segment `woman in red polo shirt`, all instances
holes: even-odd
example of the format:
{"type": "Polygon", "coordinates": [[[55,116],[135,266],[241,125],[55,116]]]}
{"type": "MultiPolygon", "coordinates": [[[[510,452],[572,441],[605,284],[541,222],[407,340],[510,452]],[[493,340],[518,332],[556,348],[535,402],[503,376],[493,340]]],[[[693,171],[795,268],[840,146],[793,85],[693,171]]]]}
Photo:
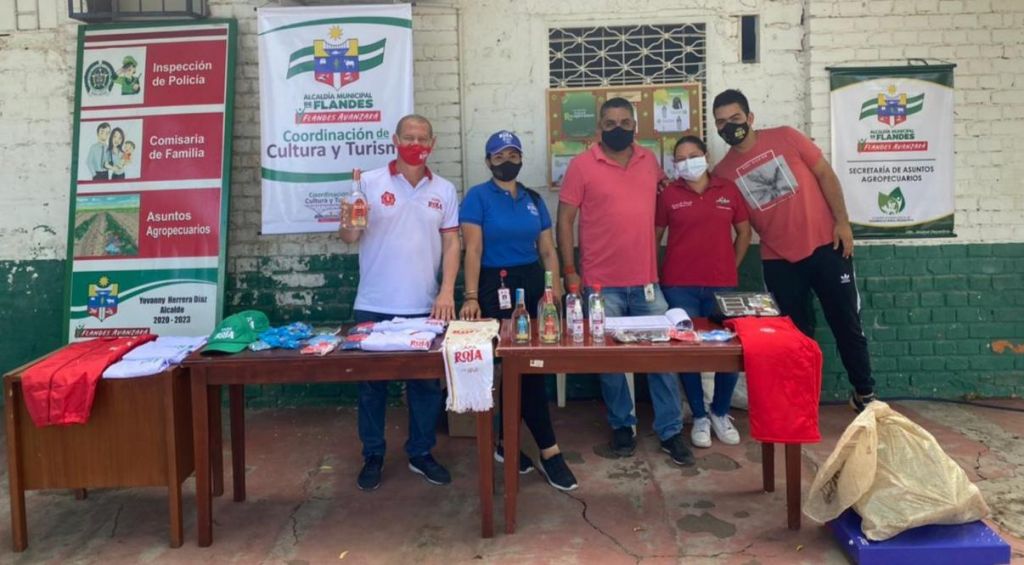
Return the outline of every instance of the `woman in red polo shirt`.
{"type": "MultiPolygon", "coordinates": [[[[751,230],[742,196],[733,182],[707,174],[706,144],[696,136],[683,136],[676,144],[674,151],[674,166],[677,177],[658,197],[656,216],[656,240],[660,242],[667,228],[668,242],[660,279],[664,295],[670,307],[683,309],[692,317],[707,317],[715,312],[714,293],[734,289],[738,283],[737,269],[750,245],[751,230]]],[[[694,414],[694,424],[690,437],[695,447],[710,447],[712,430],[724,444],[734,445],[739,443],[739,435],[728,413],[739,374],[718,372],[715,377],[714,395],[709,415],[704,403],[700,373],[682,373],[682,381],[687,400],[694,414]]]]}

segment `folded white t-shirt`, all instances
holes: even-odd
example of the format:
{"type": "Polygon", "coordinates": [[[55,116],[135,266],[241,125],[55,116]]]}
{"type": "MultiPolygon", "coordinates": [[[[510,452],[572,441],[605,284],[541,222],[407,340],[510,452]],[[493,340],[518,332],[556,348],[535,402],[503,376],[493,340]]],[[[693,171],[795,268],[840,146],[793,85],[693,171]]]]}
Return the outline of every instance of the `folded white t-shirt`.
{"type": "Polygon", "coordinates": [[[391,320],[374,323],[373,332],[399,331],[414,330],[412,331],[431,332],[437,335],[444,333],[445,329],[445,321],[426,317],[412,318],[396,317],[391,320]]]}
{"type": "Polygon", "coordinates": [[[426,351],[430,349],[436,334],[429,331],[420,331],[407,330],[403,331],[391,331],[381,332],[375,331],[360,342],[360,349],[367,351],[426,351]]]}
{"type": "Polygon", "coordinates": [[[155,375],[160,373],[169,368],[170,364],[167,360],[161,359],[131,360],[126,360],[122,359],[108,367],[104,372],[102,376],[107,379],[131,378],[155,375]]]}

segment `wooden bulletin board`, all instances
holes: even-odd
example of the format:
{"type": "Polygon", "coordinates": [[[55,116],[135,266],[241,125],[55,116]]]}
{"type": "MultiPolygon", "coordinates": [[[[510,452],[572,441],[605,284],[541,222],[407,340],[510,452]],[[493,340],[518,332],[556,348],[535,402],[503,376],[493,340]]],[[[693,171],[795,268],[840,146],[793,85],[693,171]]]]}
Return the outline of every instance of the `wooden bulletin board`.
{"type": "Polygon", "coordinates": [[[547,96],[548,135],[548,182],[550,187],[557,188],[571,159],[599,140],[598,127],[598,110],[608,98],[623,97],[632,102],[637,112],[637,132],[635,138],[637,143],[653,151],[666,172],[672,172],[672,152],[676,141],[685,134],[703,137],[703,114],[700,83],[669,84],[582,88],[548,89],[547,96]]]}

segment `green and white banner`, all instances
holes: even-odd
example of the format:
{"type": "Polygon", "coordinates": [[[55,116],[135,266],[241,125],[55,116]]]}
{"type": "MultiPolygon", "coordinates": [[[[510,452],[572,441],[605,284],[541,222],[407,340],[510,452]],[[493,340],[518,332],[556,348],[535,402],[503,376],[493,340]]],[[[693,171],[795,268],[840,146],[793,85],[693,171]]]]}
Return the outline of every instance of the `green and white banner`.
{"type": "Polygon", "coordinates": [[[397,155],[391,139],[396,121],[413,110],[413,71],[411,6],[407,4],[261,8],[258,13],[261,139],[262,234],[332,231],[337,229],[340,197],[350,189],[351,171],[356,168],[366,170],[384,166],[397,155]]]}
{"type": "Polygon", "coordinates": [[[840,179],[855,236],[865,238],[954,237],[955,186],[953,114],[954,110],[953,65],[916,66],[830,69],[832,153],[833,165],[840,179]]]}

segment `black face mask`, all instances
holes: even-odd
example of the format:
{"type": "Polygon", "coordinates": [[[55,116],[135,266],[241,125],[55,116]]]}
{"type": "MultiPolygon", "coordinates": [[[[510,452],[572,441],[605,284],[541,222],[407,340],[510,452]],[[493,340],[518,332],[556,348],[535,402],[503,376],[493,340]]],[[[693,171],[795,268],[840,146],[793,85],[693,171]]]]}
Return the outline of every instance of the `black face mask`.
{"type": "Polygon", "coordinates": [[[613,128],[615,129],[602,131],[602,142],[610,149],[617,152],[622,151],[629,147],[633,143],[634,137],[634,131],[624,129],[620,127],[613,128]]]}
{"type": "Polygon", "coordinates": [[[517,177],[522,167],[522,163],[514,163],[510,161],[506,161],[498,165],[491,165],[490,170],[495,178],[501,181],[511,181],[517,177]]]}
{"type": "Polygon", "coordinates": [[[750,132],[750,126],[745,122],[743,123],[727,123],[722,129],[718,131],[719,135],[728,145],[733,146],[740,144],[746,139],[750,132]]]}

